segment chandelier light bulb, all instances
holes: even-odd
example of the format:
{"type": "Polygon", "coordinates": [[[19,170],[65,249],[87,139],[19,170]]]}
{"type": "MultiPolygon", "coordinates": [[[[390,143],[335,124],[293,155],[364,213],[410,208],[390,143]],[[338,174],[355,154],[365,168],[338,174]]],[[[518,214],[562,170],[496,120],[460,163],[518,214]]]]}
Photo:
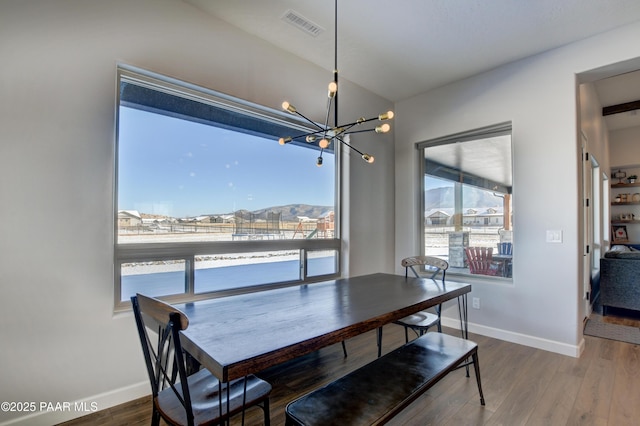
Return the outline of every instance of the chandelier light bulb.
{"type": "Polygon", "coordinates": [[[317,167],[321,167],[323,163],[323,158],[320,156],[319,156],[316,163],[317,167]]]}
{"type": "Polygon", "coordinates": [[[287,101],[284,101],[282,104],[282,108],[287,111],[291,113],[295,113],[297,112],[296,108],[287,101]]]}
{"type": "Polygon", "coordinates": [[[280,138],[279,140],[279,144],[281,145],[284,145],[292,141],[292,137],[288,137],[284,138],[280,138]]]}
{"type": "Polygon", "coordinates": [[[379,115],[378,118],[381,121],[391,119],[393,119],[394,115],[393,110],[392,112],[391,110],[379,115]]]}
{"type": "Polygon", "coordinates": [[[362,159],[366,161],[366,162],[370,164],[374,162],[375,160],[375,159],[372,155],[365,153],[362,155],[362,159]]]}
{"type": "Polygon", "coordinates": [[[330,142],[325,138],[324,138],[320,140],[319,144],[320,148],[325,149],[329,146],[330,142]]]}
{"type": "Polygon", "coordinates": [[[336,82],[330,82],[328,86],[328,96],[329,98],[333,98],[336,95],[338,87],[336,82]]]}
{"type": "Polygon", "coordinates": [[[315,141],[316,140],[316,136],[314,135],[307,135],[305,139],[307,143],[311,143],[315,141]]]}
{"type": "Polygon", "coordinates": [[[387,133],[390,129],[390,125],[387,123],[384,124],[379,126],[376,126],[375,131],[377,133],[387,133]]]}

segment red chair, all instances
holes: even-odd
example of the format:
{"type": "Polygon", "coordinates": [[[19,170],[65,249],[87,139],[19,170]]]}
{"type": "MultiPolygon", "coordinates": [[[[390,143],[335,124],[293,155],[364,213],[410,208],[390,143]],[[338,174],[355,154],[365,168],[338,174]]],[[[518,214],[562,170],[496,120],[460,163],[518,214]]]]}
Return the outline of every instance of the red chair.
{"type": "Polygon", "coordinates": [[[489,247],[467,247],[465,250],[470,271],[471,274],[478,274],[494,276],[502,276],[502,264],[499,262],[492,262],[493,248],[489,247]]]}

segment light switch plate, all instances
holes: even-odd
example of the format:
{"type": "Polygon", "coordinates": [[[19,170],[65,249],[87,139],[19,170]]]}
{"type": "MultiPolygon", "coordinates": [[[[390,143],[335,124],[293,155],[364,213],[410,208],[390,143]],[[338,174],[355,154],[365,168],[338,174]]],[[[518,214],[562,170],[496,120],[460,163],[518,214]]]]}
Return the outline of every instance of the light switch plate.
{"type": "Polygon", "coordinates": [[[562,231],[560,230],[547,230],[546,233],[546,242],[551,243],[562,243],[562,231]]]}

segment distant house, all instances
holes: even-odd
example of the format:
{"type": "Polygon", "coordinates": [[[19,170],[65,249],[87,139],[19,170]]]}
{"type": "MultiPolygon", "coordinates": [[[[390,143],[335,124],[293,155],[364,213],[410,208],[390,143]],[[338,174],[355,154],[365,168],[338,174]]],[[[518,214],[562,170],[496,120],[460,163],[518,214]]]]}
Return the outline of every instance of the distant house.
{"type": "Polygon", "coordinates": [[[493,208],[479,209],[468,209],[463,216],[463,225],[480,226],[502,226],[504,223],[504,219],[502,209],[493,208]]]}
{"type": "MultiPolygon", "coordinates": [[[[464,211],[462,222],[464,226],[495,226],[499,227],[503,226],[504,222],[503,212],[501,208],[496,208],[492,207],[486,208],[469,208],[464,211]]],[[[441,209],[434,209],[430,210],[425,213],[425,225],[430,226],[454,226],[454,208],[443,208],[441,209]]]]}
{"type": "Polygon", "coordinates": [[[118,213],[118,227],[122,228],[123,227],[127,227],[138,226],[142,224],[142,218],[139,212],[135,210],[119,210],[118,213]]]}
{"type": "Polygon", "coordinates": [[[218,215],[206,215],[204,216],[199,216],[194,219],[194,222],[201,223],[223,223],[224,221],[223,217],[218,215]]]}
{"type": "Polygon", "coordinates": [[[426,219],[426,225],[442,226],[451,224],[452,215],[442,210],[436,210],[428,215],[426,219]]]}
{"type": "Polygon", "coordinates": [[[235,221],[235,215],[231,214],[227,214],[225,215],[221,215],[220,218],[222,221],[222,223],[234,223],[235,221]]]}

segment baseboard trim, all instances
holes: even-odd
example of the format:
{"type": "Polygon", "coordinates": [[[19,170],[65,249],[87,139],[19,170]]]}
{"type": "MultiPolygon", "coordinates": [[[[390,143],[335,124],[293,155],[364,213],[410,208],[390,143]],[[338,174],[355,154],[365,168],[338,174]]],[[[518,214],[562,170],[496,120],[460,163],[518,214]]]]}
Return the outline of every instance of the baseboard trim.
{"type": "Polygon", "coordinates": [[[46,408],[41,410],[37,401],[37,411],[28,415],[13,419],[0,423],[0,426],[16,425],[33,426],[48,426],[71,420],[100,411],[105,410],[114,406],[140,398],[150,394],[150,389],[148,380],[140,383],[117,389],[80,400],[71,402],[51,401],[53,411],[47,411],[46,408]]]}
{"type": "MultiPolygon", "coordinates": [[[[469,322],[468,327],[469,332],[514,343],[528,346],[573,357],[579,357],[584,347],[584,341],[577,345],[571,345],[564,343],[541,338],[537,337],[481,325],[469,322]]],[[[442,316],[442,325],[460,330],[460,321],[456,318],[449,318],[442,316]]]]}

